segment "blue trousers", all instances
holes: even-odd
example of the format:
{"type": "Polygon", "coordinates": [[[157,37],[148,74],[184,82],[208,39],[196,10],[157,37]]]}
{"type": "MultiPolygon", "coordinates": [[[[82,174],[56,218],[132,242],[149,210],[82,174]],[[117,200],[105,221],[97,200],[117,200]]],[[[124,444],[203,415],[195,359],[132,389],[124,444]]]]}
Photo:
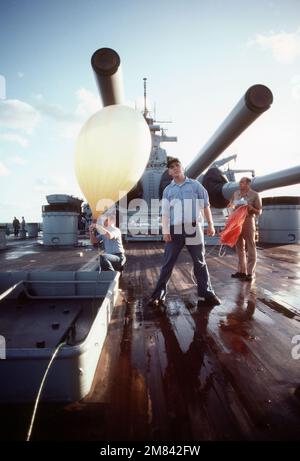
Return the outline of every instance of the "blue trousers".
{"type": "Polygon", "coordinates": [[[122,267],[125,263],[126,259],[125,255],[121,253],[113,254],[109,254],[103,253],[105,254],[100,255],[100,262],[101,270],[106,271],[121,271],[122,267]]]}
{"type": "Polygon", "coordinates": [[[152,299],[162,299],[165,297],[167,290],[167,285],[172,273],[173,268],[180,253],[184,246],[186,246],[192,258],[194,267],[194,274],[197,281],[198,291],[198,297],[204,297],[209,294],[214,293],[211,285],[210,278],[204,255],[204,244],[190,245],[185,245],[186,234],[173,234],[171,233],[172,241],[165,244],[164,260],[159,279],[152,295],[152,299]]]}

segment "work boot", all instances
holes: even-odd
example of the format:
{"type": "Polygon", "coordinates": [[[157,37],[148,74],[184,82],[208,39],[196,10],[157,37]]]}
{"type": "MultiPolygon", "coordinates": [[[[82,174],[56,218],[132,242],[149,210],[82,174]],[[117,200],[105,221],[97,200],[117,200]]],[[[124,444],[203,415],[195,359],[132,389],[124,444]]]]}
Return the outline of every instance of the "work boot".
{"type": "Polygon", "coordinates": [[[231,274],[232,279],[233,278],[243,279],[247,276],[246,275],[245,273],[237,272],[233,274],[231,274]]]}

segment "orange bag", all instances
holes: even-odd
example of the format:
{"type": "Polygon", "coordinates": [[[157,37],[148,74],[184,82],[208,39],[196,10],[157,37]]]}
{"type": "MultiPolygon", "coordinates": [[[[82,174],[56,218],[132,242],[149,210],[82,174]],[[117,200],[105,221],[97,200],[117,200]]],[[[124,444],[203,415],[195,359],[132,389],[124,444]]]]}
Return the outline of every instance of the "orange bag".
{"type": "Polygon", "coordinates": [[[235,246],[238,239],[241,233],[243,224],[247,215],[248,211],[248,206],[246,205],[241,206],[235,211],[230,215],[224,229],[220,234],[220,242],[227,245],[231,247],[235,246]]]}

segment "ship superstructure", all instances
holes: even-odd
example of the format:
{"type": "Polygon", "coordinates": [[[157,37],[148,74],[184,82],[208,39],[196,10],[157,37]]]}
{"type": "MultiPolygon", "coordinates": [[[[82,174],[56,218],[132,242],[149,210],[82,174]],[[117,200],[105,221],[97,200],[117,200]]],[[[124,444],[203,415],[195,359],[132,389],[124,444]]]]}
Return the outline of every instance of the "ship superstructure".
{"type": "Polygon", "coordinates": [[[128,211],[129,221],[123,222],[123,230],[126,240],[159,240],[162,238],[159,208],[157,201],[161,198],[162,192],[162,179],[167,167],[167,151],[161,145],[162,143],[177,142],[177,136],[167,136],[166,129],[162,127],[161,123],[171,123],[169,122],[158,122],[151,116],[147,106],[147,79],[144,77],[144,106],[143,115],[149,127],[151,135],[152,145],[148,163],[144,172],[135,189],[128,194],[128,211]],[[145,211],[138,209],[137,213],[136,202],[133,201],[133,208],[130,204],[130,201],[136,198],[141,198],[145,207],[145,211]]]}

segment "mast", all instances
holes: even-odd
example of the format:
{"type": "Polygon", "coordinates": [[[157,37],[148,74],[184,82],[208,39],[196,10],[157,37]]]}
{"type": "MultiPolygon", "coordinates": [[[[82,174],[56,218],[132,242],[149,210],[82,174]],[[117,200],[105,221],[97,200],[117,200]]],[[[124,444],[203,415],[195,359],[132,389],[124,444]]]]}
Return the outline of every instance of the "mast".
{"type": "Polygon", "coordinates": [[[148,109],[147,108],[147,78],[143,78],[144,84],[144,110],[143,114],[145,118],[146,120],[149,113],[148,109]]]}

